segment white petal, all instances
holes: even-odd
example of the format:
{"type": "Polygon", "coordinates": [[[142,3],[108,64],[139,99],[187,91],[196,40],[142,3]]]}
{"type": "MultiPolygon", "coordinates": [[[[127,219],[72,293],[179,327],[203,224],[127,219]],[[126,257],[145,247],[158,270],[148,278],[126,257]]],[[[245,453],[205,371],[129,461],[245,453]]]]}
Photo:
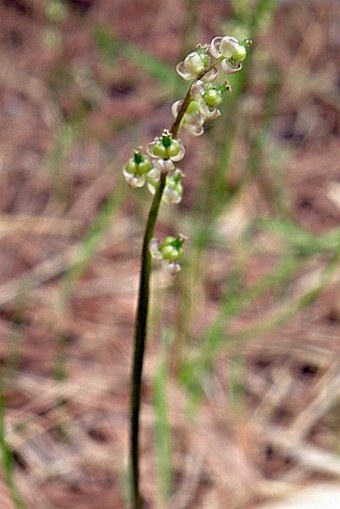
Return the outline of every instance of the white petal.
{"type": "Polygon", "coordinates": [[[215,79],[218,73],[218,71],[216,67],[213,67],[210,71],[203,76],[202,79],[205,82],[213,82],[215,79]]]}
{"type": "Polygon", "coordinates": [[[177,142],[178,140],[180,147],[178,154],[172,157],[171,156],[171,160],[177,162],[184,158],[185,152],[185,148],[181,141],[178,138],[177,142]]]}
{"type": "Polygon", "coordinates": [[[156,259],[162,259],[162,255],[159,248],[160,244],[160,241],[154,238],[152,239],[151,240],[149,246],[149,250],[152,257],[156,259]]]}
{"type": "Polygon", "coordinates": [[[189,133],[195,136],[199,136],[203,134],[204,133],[204,129],[202,125],[187,123],[189,124],[185,124],[184,126],[189,133]]]}
{"type": "Polygon", "coordinates": [[[238,49],[239,45],[238,40],[234,38],[229,36],[226,36],[222,38],[220,45],[220,51],[223,56],[227,58],[230,58],[238,49]]]}
{"type": "Polygon", "coordinates": [[[194,124],[202,126],[204,122],[204,119],[200,111],[195,111],[197,112],[188,113],[185,117],[185,123],[190,124],[194,124]]]}
{"type": "Polygon", "coordinates": [[[175,275],[181,270],[181,266],[177,263],[176,262],[172,262],[164,261],[163,264],[163,268],[167,273],[171,275],[175,275]]]}
{"type": "Polygon", "coordinates": [[[222,37],[218,36],[220,37],[216,37],[211,41],[210,45],[209,50],[211,54],[214,58],[218,58],[221,56],[220,47],[220,43],[222,39],[222,37]]]}
{"type": "Polygon", "coordinates": [[[182,104],[183,104],[183,100],[178,100],[172,104],[171,111],[174,118],[176,118],[180,109],[182,104]]]}
{"type": "Polygon", "coordinates": [[[156,182],[159,181],[160,177],[160,172],[157,168],[153,168],[147,173],[147,177],[148,179],[156,181],[156,182]]]}
{"type": "Polygon", "coordinates": [[[193,73],[188,72],[185,66],[184,62],[179,62],[181,63],[177,64],[176,69],[177,73],[184,79],[187,80],[191,80],[195,78],[196,76],[196,74],[191,74],[193,73]]]}
{"type": "Polygon", "coordinates": [[[153,168],[145,177],[146,178],[147,186],[148,190],[153,194],[155,194],[156,187],[158,182],[160,178],[160,172],[157,168],[153,168]]]}
{"type": "Polygon", "coordinates": [[[138,176],[132,174],[128,172],[123,170],[123,174],[126,181],[130,187],[135,188],[139,188],[144,186],[145,182],[145,177],[144,175],[138,176]]]}
{"type": "Polygon", "coordinates": [[[170,204],[176,204],[180,202],[182,198],[181,194],[176,190],[169,187],[166,187],[163,194],[162,199],[165,203],[170,204]]]}
{"type": "Polygon", "coordinates": [[[206,105],[207,104],[203,101],[201,101],[200,104],[200,109],[203,116],[204,117],[207,119],[212,120],[216,118],[222,114],[219,112],[221,111],[216,108],[212,108],[206,105]]]}
{"type": "Polygon", "coordinates": [[[159,138],[157,137],[151,142],[147,144],[146,150],[149,156],[154,157],[153,149],[156,144],[159,140],[159,138]]]}
{"type": "Polygon", "coordinates": [[[175,166],[171,159],[167,159],[165,160],[161,159],[157,158],[159,159],[154,159],[153,162],[154,167],[163,173],[167,173],[173,170],[174,170],[175,166]]]}
{"type": "Polygon", "coordinates": [[[226,74],[232,74],[241,70],[242,66],[241,62],[234,65],[227,59],[225,59],[221,62],[221,66],[223,70],[226,74]]]}
{"type": "Polygon", "coordinates": [[[196,76],[201,73],[204,69],[204,64],[201,57],[200,56],[197,52],[192,52],[186,57],[184,61],[184,65],[187,71],[193,75],[196,76]]]}
{"type": "Polygon", "coordinates": [[[195,81],[197,82],[194,82],[191,88],[191,96],[196,100],[201,98],[205,91],[205,89],[203,81],[199,80],[195,81]]]}

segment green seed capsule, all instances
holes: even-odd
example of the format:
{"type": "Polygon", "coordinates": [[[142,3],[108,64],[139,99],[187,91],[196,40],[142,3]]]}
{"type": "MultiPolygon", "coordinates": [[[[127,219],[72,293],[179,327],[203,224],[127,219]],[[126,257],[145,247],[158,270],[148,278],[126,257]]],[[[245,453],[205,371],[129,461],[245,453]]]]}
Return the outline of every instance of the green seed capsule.
{"type": "Polygon", "coordinates": [[[178,258],[178,251],[174,246],[170,245],[166,246],[164,246],[161,251],[162,252],[162,256],[164,260],[171,261],[169,262],[176,261],[178,258]]]}
{"type": "Polygon", "coordinates": [[[167,159],[168,157],[168,153],[167,155],[168,150],[167,149],[162,143],[163,142],[159,142],[155,144],[152,150],[154,155],[162,159],[167,159]]]}
{"type": "Polygon", "coordinates": [[[137,170],[138,166],[135,161],[134,158],[130,158],[126,164],[125,167],[126,171],[132,174],[135,174],[137,170]]]}
{"type": "Polygon", "coordinates": [[[134,175],[138,175],[147,174],[152,168],[151,162],[146,158],[142,156],[139,160],[140,160],[140,162],[136,162],[136,157],[134,156],[135,157],[129,159],[125,167],[126,171],[134,175]]]}
{"type": "Polygon", "coordinates": [[[147,159],[146,158],[138,165],[138,169],[140,173],[141,174],[147,174],[152,168],[151,162],[147,159]]]}
{"type": "Polygon", "coordinates": [[[215,107],[219,105],[222,101],[222,99],[221,95],[217,90],[213,89],[210,89],[206,91],[204,95],[204,100],[207,105],[211,107],[215,107]]]}
{"type": "Polygon", "coordinates": [[[179,153],[181,148],[179,143],[177,140],[173,139],[170,146],[168,148],[168,156],[169,158],[177,156],[179,153]]]}
{"type": "Polygon", "coordinates": [[[239,45],[236,51],[232,54],[231,58],[236,62],[240,62],[244,60],[246,58],[247,54],[246,48],[243,46],[239,45]]]}

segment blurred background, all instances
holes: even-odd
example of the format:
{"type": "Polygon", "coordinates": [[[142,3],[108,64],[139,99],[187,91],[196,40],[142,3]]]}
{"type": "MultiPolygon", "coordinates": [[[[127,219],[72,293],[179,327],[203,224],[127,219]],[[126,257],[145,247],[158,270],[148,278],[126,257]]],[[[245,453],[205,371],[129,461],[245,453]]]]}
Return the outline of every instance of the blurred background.
{"type": "Polygon", "coordinates": [[[181,133],[188,151],[180,166],[185,175],[183,200],[179,206],[163,205],[157,228],[158,236],[180,232],[189,237],[181,273],[173,279],[154,265],[149,336],[144,377],[142,423],[142,486],[148,509],[253,509],[302,485],[340,479],[340,143],[340,3],[336,0],[67,0],[1,0],[0,7],[0,341],[1,382],[0,441],[1,452],[0,503],[1,509],[126,509],[126,473],[128,449],[129,376],[141,240],[150,201],[147,189],[129,190],[120,171],[132,152],[172,125],[171,104],[185,95],[187,84],[176,75],[175,65],[199,43],[206,43],[219,34],[254,40],[243,70],[230,78],[232,93],[225,95],[221,118],[207,125],[204,136],[194,139],[181,133]]]}

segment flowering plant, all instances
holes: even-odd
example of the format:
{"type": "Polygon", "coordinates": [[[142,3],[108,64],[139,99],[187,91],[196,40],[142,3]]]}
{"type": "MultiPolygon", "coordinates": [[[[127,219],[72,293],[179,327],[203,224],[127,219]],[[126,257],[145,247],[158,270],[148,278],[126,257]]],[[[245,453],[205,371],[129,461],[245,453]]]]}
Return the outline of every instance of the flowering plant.
{"type": "Polygon", "coordinates": [[[147,326],[147,320],[149,301],[149,285],[151,269],[151,258],[161,260],[163,268],[173,276],[181,269],[179,261],[183,255],[183,244],[186,238],[184,235],[170,236],[161,241],[153,237],[161,201],[174,205],[181,201],[183,193],[182,172],[176,165],[185,156],[185,147],[178,135],[182,127],[194,136],[203,135],[205,122],[213,120],[221,114],[218,108],[223,99],[223,94],[230,89],[226,76],[239,71],[246,56],[249,40],[240,41],[230,36],[214,37],[210,44],[200,45],[177,65],[176,70],[181,77],[192,82],[184,99],[175,102],[171,109],[174,120],[170,130],[164,129],[161,134],[148,144],[145,152],[140,148],[134,151],[133,155],[123,167],[122,172],[127,183],[135,189],[146,185],[153,197],[145,229],[141,258],[140,280],[135,328],[135,341],[132,376],[131,401],[130,455],[131,463],[131,478],[133,509],[142,509],[142,499],[139,487],[139,417],[141,397],[141,385],[147,326]]]}

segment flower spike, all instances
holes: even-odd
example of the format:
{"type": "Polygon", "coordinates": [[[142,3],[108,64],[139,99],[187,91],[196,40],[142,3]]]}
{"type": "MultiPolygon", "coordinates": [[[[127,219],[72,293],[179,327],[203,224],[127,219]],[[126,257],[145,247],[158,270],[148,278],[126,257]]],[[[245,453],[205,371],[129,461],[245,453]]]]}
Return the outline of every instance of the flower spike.
{"type": "Polygon", "coordinates": [[[188,238],[180,233],[177,237],[169,236],[162,242],[157,239],[153,238],[150,243],[149,249],[152,257],[159,260],[162,260],[162,265],[164,270],[170,274],[174,275],[181,270],[178,260],[183,256],[183,243],[188,238]]]}
{"type": "Polygon", "coordinates": [[[137,149],[139,150],[134,151],[133,157],[129,159],[127,163],[123,167],[122,172],[124,177],[128,184],[132,187],[143,187],[146,181],[146,177],[153,169],[150,159],[146,156],[142,154],[141,149],[137,149]]]}
{"type": "Polygon", "coordinates": [[[191,53],[181,62],[176,66],[176,70],[181,77],[186,80],[192,80],[196,78],[207,70],[209,66],[210,62],[210,58],[206,52],[208,47],[199,47],[197,50],[191,53]]]}
{"type": "MultiPolygon", "coordinates": [[[[147,146],[145,156],[139,148],[123,167],[122,171],[125,179],[131,187],[142,187],[146,184],[150,192],[155,196],[157,188],[161,190],[157,198],[158,206],[161,201],[169,204],[176,204],[180,202],[183,195],[182,172],[176,167],[176,163],[182,160],[185,154],[185,148],[183,142],[176,136],[183,126],[191,135],[198,136],[203,135],[205,122],[216,119],[221,113],[219,107],[223,99],[223,94],[231,87],[226,81],[221,85],[223,81],[223,75],[230,74],[240,71],[251,41],[246,39],[242,42],[231,36],[218,36],[213,38],[209,44],[199,45],[177,65],[176,70],[183,79],[193,81],[184,100],[175,101],[171,109],[174,120],[171,130],[164,129],[161,135],[156,137],[147,146]],[[222,74],[222,79],[217,80],[222,74]]],[[[156,253],[164,259],[165,253],[175,252],[172,244],[154,244],[151,250],[153,257],[156,253]]],[[[173,273],[179,271],[179,265],[177,259],[170,260],[166,259],[166,270],[173,273]]],[[[182,239],[179,252],[182,252],[183,237],[177,237],[182,239]]]]}

